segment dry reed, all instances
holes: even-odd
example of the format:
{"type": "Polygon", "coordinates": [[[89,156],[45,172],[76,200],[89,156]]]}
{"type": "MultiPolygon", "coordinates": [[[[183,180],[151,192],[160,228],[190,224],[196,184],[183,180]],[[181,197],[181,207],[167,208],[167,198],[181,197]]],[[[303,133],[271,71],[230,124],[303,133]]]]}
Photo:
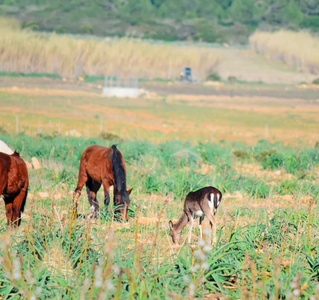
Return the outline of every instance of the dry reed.
{"type": "Polygon", "coordinates": [[[101,39],[93,38],[78,38],[73,36],[37,33],[20,29],[17,23],[10,20],[0,19],[0,71],[30,73],[47,73],[58,74],[64,77],[77,77],[85,74],[91,76],[99,76],[103,75],[128,77],[128,76],[152,79],[156,78],[173,79],[177,77],[183,67],[189,66],[194,69],[195,76],[205,80],[207,75],[214,70],[219,63],[220,59],[214,52],[212,48],[202,48],[195,45],[184,45],[180,46],[175,44],[153,43],[136,39],[124,38],[101,39]]]}
{"type": "Polygon", "coordinates": [[[267,56],[270,60],[278,60],[288,65],[297,67],[300,71],[309,72],[315,74],[319,74],[319,38],[312,35],[308,32],[303,31],[299,32],[294,32],[285,30],[281,30],[276,32],[264,32],[256,31],[250,38],[250,46],[256,51],[267,56]]]}

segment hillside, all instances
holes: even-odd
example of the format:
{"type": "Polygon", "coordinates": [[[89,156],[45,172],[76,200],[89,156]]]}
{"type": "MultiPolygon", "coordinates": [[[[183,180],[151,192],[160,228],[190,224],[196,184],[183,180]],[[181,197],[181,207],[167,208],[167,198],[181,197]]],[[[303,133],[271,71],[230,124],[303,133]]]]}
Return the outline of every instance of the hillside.
{"type": "Polygon", "coordinates": [[[94,0],[90,1],[76,0],[65,1],[59,0],[54,1],[46,0],[0,0],[0,15],[17,18],[26,27],[42,31],[54,31],[58,33],[65,33],[88,34],[104,36],[130,36],[168,40],[201,40],[211,42],[246,42],[249,34],[258,28],[265,29],[287,28],[292,29],[306,28],[315,31],[319,31],[319,1],[307,0],[263,0],[259,1],[247,0],[182,0],[178,1],[168,0],[94,0]]]}

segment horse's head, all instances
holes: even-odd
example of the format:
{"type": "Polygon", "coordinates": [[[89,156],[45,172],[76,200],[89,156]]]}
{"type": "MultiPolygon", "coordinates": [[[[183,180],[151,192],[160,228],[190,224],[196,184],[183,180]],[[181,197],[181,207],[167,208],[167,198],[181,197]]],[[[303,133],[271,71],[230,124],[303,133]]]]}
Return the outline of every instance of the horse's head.
{"type": "Polygon", "coordinates": [[[122,219],[127,221],[128,219],[128,209],[130,202],[129,196],[132,190],[132,188],[128,190],[116,191],[114,193],[114,205],[119,208],[117,208],[116,212],[120,213],[122,217],[122,219]]]}

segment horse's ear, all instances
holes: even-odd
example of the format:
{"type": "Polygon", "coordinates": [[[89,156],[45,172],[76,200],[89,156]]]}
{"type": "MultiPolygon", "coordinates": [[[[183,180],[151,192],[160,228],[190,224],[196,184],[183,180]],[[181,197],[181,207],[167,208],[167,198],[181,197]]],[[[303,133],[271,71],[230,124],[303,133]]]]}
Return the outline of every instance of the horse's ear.
{"type": "Polygon", "coordinates": [[[173,227],[173,224],[171,220],[169,220],[169,226],[172,230],[173,227]]]}
{"type": "Polygon", "coordinates": [[[128,194],[130,195],[133,189],[132,187],[131,189],[127,190],[128,194]]]}

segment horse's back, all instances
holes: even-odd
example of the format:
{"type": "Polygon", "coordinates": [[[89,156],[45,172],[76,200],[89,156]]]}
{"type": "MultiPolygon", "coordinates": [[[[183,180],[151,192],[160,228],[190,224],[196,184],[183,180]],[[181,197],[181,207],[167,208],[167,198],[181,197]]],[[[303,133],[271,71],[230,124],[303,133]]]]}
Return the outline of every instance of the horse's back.
{"type": "Polygon", "coordinates": [[[112,155],[111,157],[112,152],[111,147],[106,147],[98,145],[91,145],[84,150],[81,157],[81,160],[84,159],[88,162],[90,161],[101,162],[101,160],[103,161],[107,159],[111,159],[112,155]]]}
{"type": "Polygon", "coordinates": [[[14,152],[11,156],[4,153],[0,153],[0,170],[3,179],[7,180],[6,187],[7,185],[6,192],[8,194],[18,194],[21,189],[26,192],[29,184],[29,180],[27,168],[25,163],[18,153],[14,152]]]}
{"type": "Polygon", "coordinates": [[[4,172],[8,172],[10,168],[11,164],[11,160],[10,155],[9,155],[5,153],[0,152],[0,172],[3,176],[4,172]]]}
{"type": "Polygon", "coordinates": [[[102,182],[102,178],[112,178],[111,169],[112,171],[112,151],[111,147],[105,147],[98,145],[93,145],[86,148],[83,152],[81,156],[79,172],[79,176],[85,176],[84,172],[90,177],[94,180],[98,182],[102,182]]]}

